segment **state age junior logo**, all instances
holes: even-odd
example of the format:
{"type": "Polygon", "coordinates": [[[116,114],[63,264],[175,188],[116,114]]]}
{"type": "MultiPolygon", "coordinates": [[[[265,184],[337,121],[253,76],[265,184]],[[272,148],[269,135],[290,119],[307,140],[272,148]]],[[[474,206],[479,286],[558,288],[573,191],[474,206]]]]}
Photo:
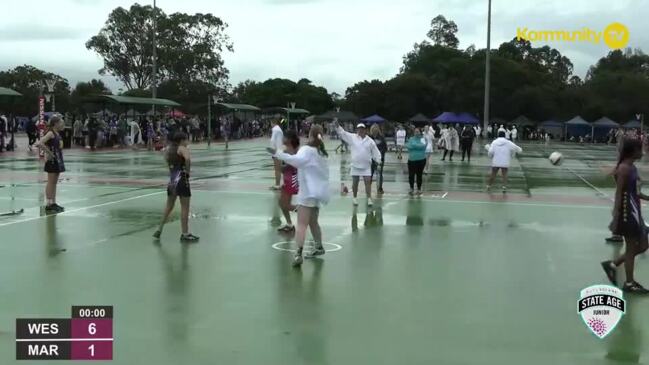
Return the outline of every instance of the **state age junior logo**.
{"type": "Polygon", "coordinates": [[[578,312],[586,325],[593,334],[602,339],[612,332],[619,322],[625,313],[625,303],[622,290],[616,287],[608,285],[596,285],[585,288],[581,291],[580,295],[578,312]]]}

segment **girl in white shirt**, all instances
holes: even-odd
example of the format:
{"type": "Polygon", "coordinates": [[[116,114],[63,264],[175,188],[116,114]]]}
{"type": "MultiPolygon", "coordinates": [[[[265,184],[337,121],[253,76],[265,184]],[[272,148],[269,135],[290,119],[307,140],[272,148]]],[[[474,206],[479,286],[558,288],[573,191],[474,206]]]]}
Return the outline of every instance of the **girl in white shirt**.
{"type": "Polygon", "coordinates": [[[490,190],[492,184],[497,174],[498,170],[502,171],[503,187],[502,185],[503,192],[506,192],[507,187],[508,169],[509,168],[512,156],[523,151],[521,148],[504,137],[506,137],[506,133],[501,131],[498,138],[488,145],[488,155],[492,160],[492,170],[486,190],[490,190]]]}
{"type": "Polygon", "coordinates": [[[367,205],[372,207],[371,190],[372,177],[371,166],[373,161],[380,165],[381,161],[381,154],[376,145],[375,141],[366,134],[366,127],[363,123],[357,124],[357,133],[352,133],[346,132],[342,127],[337,126],[336,130],[341,139],[349,145],[351,152],[351,165],[350,174],[352,178],[353,205],[357,207],[358,203],[357,194],[361,176],[364,181],[367,198],[367,205]]]}
{"type": "Polygon", "coordinates": [[[329,171],[327,160],[328,155],[322,139],[323,131],[321,125],[313,124],[310,130],[308,144],[300,148],[296,155],[291,155],[269,147],[268,150],[274,157],[291,165],[298,169],[298,178],[299,190],[296,200],[298,212],[298,219],[296,233],[296,241],[298,248],[293,261],[293,267],[300,267],[303,261],[303,250],[307,227],[310,228],[315,244],[314,251],[307,253],[307,257],[323,256],[325,252],[322,242],[322,233],[318,220],[320,206],[328,203],[330,195],[329,184],[329,171]]]}
{"type": "MultiPolygon", "coordinates": [[[[270,148],[277,150],[281,150],[283,147],[283,132],[280,125],[284,120],[278,121],[273,121],[272,134],[270,140],[270,148]]],[[[280,161],[273,157],[273,161],[275,177],[275,185],[271,187],[271,190],[278,190],[282,187],[280,186],[281,178],[281,165],[280,161]]]]}

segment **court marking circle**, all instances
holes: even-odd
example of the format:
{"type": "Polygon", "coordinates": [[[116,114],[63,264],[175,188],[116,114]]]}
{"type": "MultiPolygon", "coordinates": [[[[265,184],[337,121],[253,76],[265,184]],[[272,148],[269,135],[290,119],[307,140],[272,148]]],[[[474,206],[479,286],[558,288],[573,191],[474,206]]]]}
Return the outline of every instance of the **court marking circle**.
{"type": "MultiPolygon", "coordinates": [[[[281,241],[274,243],[271,247],[274,249],[279,251],[290,252],[294,253],[298,250],[289,248],[283,247],[294,243],[294,241],[281,241]]],[[[341,250],[342,246],[338,244],[333,243],[323,242],[323,247],[327,253],[334,252],[341,250]]],[[[304,248],[313,248],[316,241],[310,240],[306,240],[304,248]]]]}

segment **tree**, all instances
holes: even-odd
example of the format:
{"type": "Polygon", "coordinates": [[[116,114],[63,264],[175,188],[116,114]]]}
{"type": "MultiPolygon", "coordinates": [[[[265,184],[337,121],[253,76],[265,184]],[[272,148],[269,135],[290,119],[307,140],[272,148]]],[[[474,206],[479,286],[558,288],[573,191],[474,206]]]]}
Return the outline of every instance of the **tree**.
{"type": "Polygon", "coordinates": [[[459,45],[459,41],[456,36],[458,29],[455,22],[448,20],[441,14],[432,19],[431,24],[431,28],[427,35],[433,42],[433,44],[453,48],[457,48],[459,45]]]}
{"type": "Polygon", "coordinates": [[[334,105],[332,98],[324,87],[313,85],[311,81],[307,79],[301,79],[296,83],[290,80],[277,78],[275,79],[269,79],[263,82],[257,82],[248,80],[239,84],[233,91],[233,99],[239,102],[254,105],[260,107],[283,107],[291,102],[295,102],[298,108],[304,108],[315,114],[319,114],[332,109],[334,105]]]}
{"type": "MultiPolygon", "coordinates": [[[[54,94],[56,101],[56,111],[65,112],[69,110],[69,102],[70,90],[68,81],[61,76],[53,73],[42,70],[30,65],[22,65],[10,70],[0,72],[0,85],[9,87],[23,94],[23,97],[17,100],[14,104],[14,113],[18,115],[33,116],[38,113],[38,98],[42,90],[48,91],[44,80],[55,80],[54,94]]],[[[45,110],[50,110],[47,105],[45,110]]]]}
{"type": "Polygon", "coordinates": [[[379,80],[374,80],[370,81],[364,81],[357,83],[346,90],[344,109],[352,111],[362,116],[368,116],[372,114],[388,115],[388,110],[386,102],[388,95],[388,90],[385,84],[379,80]]]}
{"type": "Polygon", "coordinates": [[[78,82],[70,95],[71,111],[82,112],[96,111],[102,108],[99,104],[93,106],[88,103],[87,98],[98,95],[112,94],[111,90],[106,86],[102,80],[93,79],[88,82],[78,82]]]}
{"type": "Polygon", "coordinates": [[[233,46],[225,32],[227,25],[219,18],[211,14],[193,14],[175,13],[168,16],[158,8],[154,13],[153,7],[134,4],[128,10],[120,7],[112,11],[102,29],[85,44],[87,48],[99,54],[104,59],[104,66],[99,71],[101,75],[110,74],[121,80],[128,89],[143,89],[151,86],[152,80],[153,18],[157,23],[157,75],[159,82],[171,79],[198,80],[223,86],[227,84],[228,71],[221,56],[223,51],[233,51],[233,46]]]}

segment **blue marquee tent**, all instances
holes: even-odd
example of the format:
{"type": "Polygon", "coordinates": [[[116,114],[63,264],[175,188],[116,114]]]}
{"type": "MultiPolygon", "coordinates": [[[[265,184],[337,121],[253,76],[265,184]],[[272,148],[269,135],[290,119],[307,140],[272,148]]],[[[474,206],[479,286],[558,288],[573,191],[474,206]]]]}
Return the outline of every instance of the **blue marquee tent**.
{"type": "Polygon", "coordinates": [[[641,124],[639,121],[635,120],[631,120],[629,121],[623,125],[623,128],[628,129],[639,129],[641,128],[641,124]]]}
{"type": "Polygon", "coordinates": [[[565,135],[567,138],[572,137],[584,137],[589,134],[593,135],[592,134],[593,130],[593,126],[582,118],[581,116],[577,116],[564,123],[565,127],[565,135]]]}
{"type": "Polygon", "coordinates": [[[456,123],[461,124],[478,124],[479,120],[474,116],[469,113],[462,113],[444,112],[439,115],[433,119],[434,122],[452,124],[456,123]]]}
{"type": "Polygon", "coordinates": [[[371,124],[378,123],[382,123],[386,122],[386,119],[376,114],[360,120],[364,123],[371,124]]]}
{"type": "Polygon", "coordinates": [[[555,138],[559,137],[559,138],[563,136],[564,128],[564,127],[563,123],[553,120],[548,120],[539,124],[539,128],[550,134],[555,138]]]}
{"type": "Polygon", "coordinates": [[[593,122],[593,133],[594,141],[601,141],[605,140],[610,130],[613,129],[619,128],[619,124],[612,120],[607,117],[603,117],[593,122]]]}

